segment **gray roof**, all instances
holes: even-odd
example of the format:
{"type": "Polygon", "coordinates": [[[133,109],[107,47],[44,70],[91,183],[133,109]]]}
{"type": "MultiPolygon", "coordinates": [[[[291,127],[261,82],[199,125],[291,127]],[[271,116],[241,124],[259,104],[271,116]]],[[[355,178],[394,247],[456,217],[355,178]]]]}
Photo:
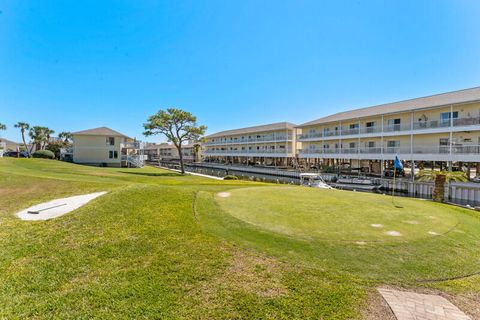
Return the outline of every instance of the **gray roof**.
{"type": "Polygon", "coordinates": [[[223,131],[206,136],[206,138],[212,138],[217,137],[234,135],[261,132],[275,131],[278,130],[292,129],[296,126],[292,123],[286,122],[278,122],[280,123],[275,123],[263,125],[248,127],[230,130],[223,131]]]}
{"type": "Polygon", "coordinates": [[[117,136],[129,138],[129,137],[117,131],[111,129],[107,127],[98,127],[100,128],[95,128],[81,131],[73,132],[73,135],[94,135],[99,136],[97,135],[104,136],[117,136]]]}
{"type": "Polygon", "coordinates": [[[6,144],[19,145],[21,144],[4,138],[0,138],[0,142],[5,142],[6,144]]]}
{"type": "Polygon", "coordinates": [[[390,103],[347,111],[338,113],[301,124],[297,127],[326,123],[368,117],[385,114],[404,112],[434,107],[438,107],[464,103],[468,103],[480,101],[480,87],[475,87],[473,88],[467,89],[445,93],[428,96],[390,103]]]}

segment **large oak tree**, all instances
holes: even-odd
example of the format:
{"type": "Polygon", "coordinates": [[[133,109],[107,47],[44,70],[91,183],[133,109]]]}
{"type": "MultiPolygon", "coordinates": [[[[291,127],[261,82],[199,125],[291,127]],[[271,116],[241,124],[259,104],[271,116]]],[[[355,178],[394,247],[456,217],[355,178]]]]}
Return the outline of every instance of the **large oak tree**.
{"type": "Polygon", "coordinates": [[[207,128],[205,125],[198,125],[196,117],[189,112],[174,108],[168,108],[165,110],[160,110],[155,114],[148,118],[148,122],[143,125],[145,130],[144,135],[147,136],[162,134],[166,137],[168,141],[174,144],[178,151],[180,162],[181,174],[185,173],[182,149],[182,145],[186,142],[191,141],[198,141],[204,134],[207,128]]]}

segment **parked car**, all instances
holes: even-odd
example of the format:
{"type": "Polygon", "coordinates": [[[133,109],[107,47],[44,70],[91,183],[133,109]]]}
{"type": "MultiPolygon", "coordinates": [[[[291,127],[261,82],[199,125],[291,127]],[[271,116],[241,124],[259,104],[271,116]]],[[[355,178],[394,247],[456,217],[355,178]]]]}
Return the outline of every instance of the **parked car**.
{"type": "Polygon", "coordinates": [[[3,154],[4,157],[15,157],[26,158],[28,157],[28,153],[25,151],[17,152],[19,151],[8,151],[3,154]]]}
{"type": "Polygon", "coordinates": [[[387,177],[393,177],[395,173],[396,178],[397,177],[404,177],[405,175],[405,171],[402,169],[396,169],[396,171],[395,172],[394,168],[388,168],[384,170],[384,176],[387,177]]]}
{"type": "Polygon", "coordinates": [[[477,176],[471,180],[472,182],[476,183],[480,183],[480,175],[477,176]]]}

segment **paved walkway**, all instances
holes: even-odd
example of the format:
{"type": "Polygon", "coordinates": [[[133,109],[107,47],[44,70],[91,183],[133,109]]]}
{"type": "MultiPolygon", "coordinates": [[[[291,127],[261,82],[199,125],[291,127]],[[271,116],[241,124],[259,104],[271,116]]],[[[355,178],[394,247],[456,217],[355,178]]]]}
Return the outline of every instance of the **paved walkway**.
{"type": "Polygon", "coordinates": [[[379,288],[378,290],[383,297],[387,302],[398,320],[471,320],[471,318],[466,315],[454,305],[446,299],[438,295],[418,294],[418,293],[379,288]]]}

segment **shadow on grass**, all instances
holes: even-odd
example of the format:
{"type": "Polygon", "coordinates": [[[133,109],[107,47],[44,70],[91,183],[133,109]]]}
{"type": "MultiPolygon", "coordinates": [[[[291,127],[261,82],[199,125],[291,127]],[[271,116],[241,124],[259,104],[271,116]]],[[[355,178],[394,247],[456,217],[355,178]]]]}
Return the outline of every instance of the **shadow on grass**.
{"type": "Polygon", "coordinates": [[[132,172],[120,171],[121,173],[137,175],[148,176],[152,176],[171,177],[175,177],[182,176],[181,174],[175,173],[157,173],[139,172],[132,172]]]}

